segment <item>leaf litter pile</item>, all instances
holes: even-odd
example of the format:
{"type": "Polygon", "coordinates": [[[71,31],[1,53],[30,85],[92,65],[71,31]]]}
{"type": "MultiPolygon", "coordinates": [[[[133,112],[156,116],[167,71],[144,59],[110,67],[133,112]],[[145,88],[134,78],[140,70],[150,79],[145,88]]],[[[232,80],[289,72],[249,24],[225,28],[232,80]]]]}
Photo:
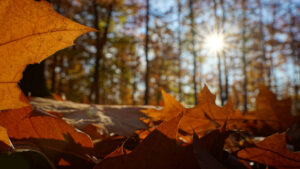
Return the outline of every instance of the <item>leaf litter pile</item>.
{"type": "Polygon", "coordinates": [[[147,129],[136,129],[130,136],[118,135],[112,135],[103,125],[92,123],[79,127],[68,122],[62,113],[58,112],[40,110],[31,106],[17,85],[27,64],[38,63],[50,55],[73,44],[74,39],[80,35],[94,30],[71,21],[56,13],[48,2],[44,1],[24,0],[0,0],[0,7],[0,105],[0,168],[36,168],[121,169],[212,169],[275,168],[281,169],[300,168],[300,118],[291,114],[291,99],[277,100],[274,94],[262,85],[256,100],[257,107],[255,111],[244,114],[234,109],[231,101],[221,108],[215,104],[216,96],[212,94],[206,86],[202,90],[198,96],[198,104],[192,108],[186,108],[172,96],[163,91],[164,106],[160,109],[148,108],[141,111],[145,115],[139,119],[147,125],[147,129]]]}

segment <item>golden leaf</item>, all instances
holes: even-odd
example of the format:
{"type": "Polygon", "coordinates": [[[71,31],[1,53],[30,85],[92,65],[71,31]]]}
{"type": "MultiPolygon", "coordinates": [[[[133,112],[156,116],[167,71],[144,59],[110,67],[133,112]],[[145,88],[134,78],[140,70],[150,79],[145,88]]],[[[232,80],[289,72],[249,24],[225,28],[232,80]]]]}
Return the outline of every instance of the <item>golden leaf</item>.
{"type": "Polygon", "coordinates": [[[62,16],[53,10],[52,5],[45,1],[23,0],[1,0],[0,3],[0,81],[0,110],[20,108],[26,106],[27,102],[19,99],[21,96],[21,92],[17,85],[18,81],[22,78],[22,73],[28,64],[39,63],[48,56],[53,54],[57,51],[72,45],[75,38],[84,33],[94,31],[94,29],[76,23],[62,16]]]}

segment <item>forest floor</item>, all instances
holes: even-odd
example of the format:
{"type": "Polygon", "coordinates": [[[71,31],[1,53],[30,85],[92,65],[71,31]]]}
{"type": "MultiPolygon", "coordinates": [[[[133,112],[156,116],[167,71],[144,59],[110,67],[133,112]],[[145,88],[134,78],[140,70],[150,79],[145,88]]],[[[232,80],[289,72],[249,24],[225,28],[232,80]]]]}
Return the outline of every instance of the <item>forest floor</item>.
{"type": "Polygon", "coordinates": [[[58,101],[51,99],[41,98],[35,97],[37,98],[31,98],[30,102],[34,108],[40,111],[45,112],[56,112],[62,115],[63,119],[75,127],[80,128],[88,124],[95,124],[103,126],[110,134],[115,134],[125,136],[131,136],[135,130],[140,129],[146,129],[147,127],[144,123],[140,121],[140,117],[145,117],[143,113],[139,111],[146,108],[154,107],[152,106],[143,106],[105,105],[84,104],[67,101],[58,101]]]}

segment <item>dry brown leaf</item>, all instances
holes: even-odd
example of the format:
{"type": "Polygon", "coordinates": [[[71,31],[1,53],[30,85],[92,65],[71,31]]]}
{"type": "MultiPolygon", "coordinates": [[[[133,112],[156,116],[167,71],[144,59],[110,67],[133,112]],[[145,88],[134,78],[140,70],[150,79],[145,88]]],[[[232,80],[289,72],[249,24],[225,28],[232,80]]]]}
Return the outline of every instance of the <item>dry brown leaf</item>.
{"type": "Polygon", "coordinates": [[[276,95],[265,86],[261,85],[260,87],[259,85],[259,93],[256,100],[257,107],[257,111],[252,113],[257,117],[257,120],[262,120],[268,125],[272,127],[275,131],[284,130],[291,126],[294,120],[294,118],[291,114],[291,100],[290,98],[282,100],[278,100],[276,99],[276,95]]]}
{"type": "Polygon", "coordinates": [[[27,64],[39,63],[44,59],[57,51],[72,45],[75,38],[84,33],[94,31],[92,28],[86,27],[72,21],[60,15],[54,11],[51,5],[45,1],[23,0],[1,0],[0,3],[0,81],[0,110],[21,108],[27,105],[26,100],[20,100],[21,92],[17,85],[18,81],[22,78],[22,73],[27,64]]]}
{"type": "Polygon", "coordinates": [[[103,125],[99,124],[87,124],[80,128],[80,130],[81,130],[87,134],[92,138],[92,140],[100,139],[104,139],[109,137],[109,133],[108,131],[103,125]]]}
{"type": "Polygon", "coordinates": [[[102,159],[114,151],[119,147],[126,141],[126,137],[120,136],[116,136],[114,137],[110,137],[106,139],[102,140],[98,140],[94,142],[94,148],[93,148],[91,153],[90,154],[98,158],[102,158],[102,159]]]}
{"type": "MultiPolygon", "coordinates": [[[[210,137],[211,135],[212,134],[202,137],[206,140],[201,142],[201,141],[198,136],[194,133],[193,138],[193,143],[194,153],[196,157],[198,163],[201,168],[202,169],[212,169],[210,168],[219,169],[225,169],[225,168],[211,153],[211,152],[206,150],[206,147],[208,143],[210,144],[214,142],[214,140],[211,140],[211,141],[207,143],[204,141],[209,140],[204,137],[210,137]]],[[[223,151],[223,144],[220,150],[223,151]]],[[[215,137],[211,138],[214,139],[214,138],[215,137]]],[[[208,149],[210,149],[209,147],[208,149]]]]}
{"type": "Polygon", "coordinates": [[[46,139],[53,140],[66,141],[66,136],[69,135],[71,136],[75,143],[79,144],[84,147],[91,148],[94,146],[89,136],[81,132],[68,124],[63,120],[50,115],[47,115],[40,112],[34,110],[30,107],[25,107],[20,109],[8,110],[0,111],[0,125],[7,129],[8,136],[12,139],[46,139]]]}
{"type": "Polygon", "coordinates": [[[286,133],[282,133],[282,134],[277,133],[275,134],[270,136],[266,138],[262,141],[254,145],[256,146],[246,148],[238,152],[238,157],[247,160],[256,162],[267,165],[268,166],[272,166],[276,168],[281,169],[300,168],[300,152],[292,152],[287,149],[286,144],[286,133]]]}
{"type": "MultiPolygon", "coordinates": [[[[182,159],[177,157],[183,153],[179,153],[178,147],[176,143],[177,132],[178,128],[178,124],[181,118],[181,114],[168,121],[166,121],[161,124],[140,144],[129,154],[121,156],[110,158],[105,159],[97,165],[96,165],[95,169],[139,169],[143,168],[154,169],[173,169],[185,167],[193,169],[194,168],[198,168],[195,159],[194,162],[188,165],[178,165],[184,162],[177,159],[182,159]]],[[[194,160],[189,158],[186,160],[194,160]]],[[[189,152],[192,154],[192,151],[189,152]]]]}
{"type": "Polygon", "coordinates": [[[222,169],[228,168],[233,169],[245,169],[249,168],[249,167],[241,162],[236,158],[232,155],[227,153],[224,149],[225,139],[229,136],[229,132],[225,131],[226,126],[224,125],[221,130],[215,130],[204,136],[199,139],[197,135],[194,132],[193,137],[193,151],[197,160],[198,163],[201,169],[212,169],[210,168],[217,169],[219,168],[222,169]]]}

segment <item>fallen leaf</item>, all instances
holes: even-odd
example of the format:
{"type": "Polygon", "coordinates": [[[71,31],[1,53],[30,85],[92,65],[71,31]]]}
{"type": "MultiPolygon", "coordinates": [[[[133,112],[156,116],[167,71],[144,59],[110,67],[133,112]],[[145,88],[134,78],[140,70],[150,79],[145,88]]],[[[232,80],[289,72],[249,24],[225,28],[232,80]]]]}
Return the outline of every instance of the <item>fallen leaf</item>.
{"type": "MultiPolygon", "coordinates": [[[[180,165],[180,163],[184,163],[184,161],[180,161],[178,155],[181,155],[179,147],[176,143],[178,124],[181,118],[181,113],[179,115],[169,120],[162,123],[152,132],[148,136],[145,140],[134,149],[131,153],[124,155],[116,157],[111,158],[107,158],[100,162],[94,169],[139,169],[143,168],[148,169],[175,169],[184,167],[192,169],[194,168],[198,168],[196,162],[188,164],[180,165]]],[[[194,160],[189,158],[186,160],[194,160]]]]}
{"type": "Polygon", "coordinates": [[[115,136],[117,137],[112,137],[102,140],[98,140],[95,142],[94,143],[94,148],[93,148],[91,153],[90,154],[98,158],[102,158],[106,157],[106,156],[114,151],[124,143],[126,139],[126,137],[120,136],[115,136]]]}
{"type": "Polygon", "coordinates": [[[286,130],[294,121],[295,117],[290,114],[291,107],[291,103],[290,99],[281,100],[277,100],[275,95],[264,86],[260,86],[260,92],[257,98],[257,111],[248,113],[244,115],[238,110],[234,110],[231,100],[229,99],[225,105],[221,107],[215,104],[216,96],[210,92],[206,85],[198,95],[198,104],[193,108],[186,108],[179,103],[174,97],[162,91],[162,93],[165,105],[161,110],[153,109],[148,109],[143,111],[149,119],[142,119],[150,128],[154,124],[171,117],[183,111],[184,114],[179,126],[180,130],[187,134],[193,134],[194,129],[198,135],[205,135],[209,131],[217,129],[224,124],[224,123],[227,118],[227,128],[232,129],[247,130],[257,135],[274,133],[276,131],[286,130]]]}
{"type": "Polygon", "coordinates": [[[163,97],[165,106],[160,110],[153,109],[149,109],[142,111],[152,120],[147,122],[150,125],[151,121],[158,122],[175,116],[175,115],[183,112],[183,117],[180,123],[179,128],[183,131],[188,134],[193,134],[194,129],[197,134],[205,135],[207,131],[216,129],[223,125],[226,119],[228,119],[228,129],[237,129],[244,128],[244,120],[252,120],[256,118],[249,116],[243,116],[241,112],[237,110],[234,110],[232,102],[229,99],[228,102],[225,106],[221,107],[215,104],[216,96],[212,94],[206,85],[202,90],[198,95],[198,104],[193,108],[186,108],[172,96],[163,91],[162,92],[163,97]]]}
{"type": "Polygon", "coordinates": [[[11,139],[51,139],[55,140],[66,141],[65,135],[69,134],[73,138],[75,142],[83,146],[83,147],[92,148],[93,144],[89,136],[81,132],[72,126],[71,126],[61,119],[53,116],[47,115],[32,109],[31,107],[24,107],[24,108],[9,110],[0,111],[0,125],[6,128],[8,135],[11,139]]]}
{"type": "Polygon", "coordinates": [[[80,25],[60,15],[54,11],[50,3],[45,1],[23,0],[1,0],[0,3],[0,81],[0,110],[21,108],[28,105],[26,101],[20,100],[21,92],[17,85],[18,81],[22,78],[22,73],[27,64],[39,63],[48,56],[53,54],[57,51],[72,45],[75,38],[84,33],[94,31],[94,29],[80,25]]]}
{"type": "Polygon", "coordinates": [[[87,134],[92,138],[92,140],[100,139],[104,139],[109,137],[109,133],[105,127],[103,125],[99,124],[87,124],[80,128],[80,130],[81,130],[87,134]]]}
{"type": "MultiPolygon", "coordinates": [[[[203,133],[201,134],[203,134],[208,130],[213,130],[218,128],[222,126],[229,115],[234,113],[233,105],[230,100],[228,101],[226,105],[222,107],[218,106],[215,104],[216,96],[212,94],[206,85],[202,90],[198,95],[198,103],[194,108],[188,109],[188,110],[184,116],[180,124],[180,128],[184,131],[190,134],[192,134],[194,129],[197,134],[203,133]]],[[[240,115],[239,117],[235,119],[240,119],[240,115]]],[[[233,116],[231,119],[228,120],[232,120],[233,116]]]]}
{"type": "Polygon", "coordinates": [[[135,134],[137,134],[140,140],[143,140],[154,130],[156,129],[153,127],[146,130],[147,129],[144,129],[137,130],[136,129],[135,134]]]}
{"type": "Polygon", "coordinates": [[[260,163],[268,166],[272,166],[276,168],[281,169],[300,168],[300,152],[292,152],[287,149],[286,144],[286,133],[282,133],[282,134],[277,133],[275,134],[270,136],[266,138],[262,141],[257,143],[252,147],[248,147],[238,152],[237,154],[239,158],[260,163]]]}
{"type": "Polygon", "coordinates": [[[125,155],[123,144],[121,146],[116,149],[112,152],[110,153],[106,156],[104,157],[107,158],[111,158],[120,156],[125,155]]]}
{"type": "Polygon", "coordinates": [[[288,128],[293,124],[294,118],[291,114],[291,99],[289,98],[281,100],[276,100],[276,95],[265,86],[261,85],[260,87],[259,85],[259,93],[256,99],[257,111],[253,112],[257,118],[257,120],[261,120],[265,123],[270,126],[276,131],[284,130],[288,128]]]}
{"type": "Polygon", "coordinates": [[[61,157],[58,163],[59,166],[70,166],[71,164],[62,158],[61,157]]]}
{"type": "MultiPolygon", "coordinates": [[[[198,163],[201,168],[202,169],[213,169],[211,168],[218,169],[225,169],[225,167],[211,154],[204,148],[206,145],[202,143],[198,136],[194,133],[193,138],[194,144],[193,142],[194,153],[196,157],[198,163]]],[[[223,151],[223,147],[221,150],[223,151]]]]}
{"type": "Polygon", "coordinates": [[[234,156],[225,151],[224,150],[225,139],[229,136],[229,132],[225,131],[226,123],[225,121],[225,125],[224,125],[221,130],[215,130],[200,138],[194,133],[193,136],[193,151],[200,167],[202,169],[212,169],[210,168],[219,169],[223,169],[227,168],[234,169],[245,169],[249,168],[249,166],[240,161],[234,156]]]}
{"type": "Polygon", "coordinates": [[[167,120],[171,118],[176,116],[184,111],[185,109],[181,104],[181,103],[176,100],[173,96],[167,93],[163,90],[161,90],[162,95],[164,103],[163,109],[159,110],[151,108],[145,110],[141,110],[141,112],[145,113],[148,117],[150,117],[152,121],[162,121],[167,120]]]}
{"type": "MultiPolygon", "coordinates": [[[[91,168],[95,164],[93,160],[87,156],[87,153],[91,151],[89,150],[91,149],[82,147],[81,145],[76,143],[70,135],[71,134],[66,134],[65,137],[65,141],[56,140],[52,139],[28,139],[16,140],[12,140],[14,145],[15,145],[15,149],[19,150],[20,149],[34,151],[42,153],[50,161],[58,167],[61,159],[62,158],[70,164],[70,166],[64,166],[64,168],[80,169],[83,168],[91,168]]],[[[61,166],[57,168],[62,168],[61,166]]]]}

